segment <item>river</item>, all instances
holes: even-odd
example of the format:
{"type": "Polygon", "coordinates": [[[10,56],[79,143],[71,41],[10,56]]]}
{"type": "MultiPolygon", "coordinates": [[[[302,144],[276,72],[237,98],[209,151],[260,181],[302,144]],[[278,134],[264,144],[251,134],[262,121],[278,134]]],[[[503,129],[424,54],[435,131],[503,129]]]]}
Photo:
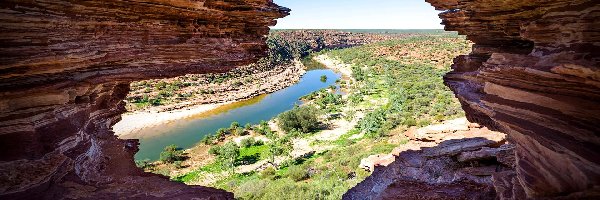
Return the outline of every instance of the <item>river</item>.
{"type": "Polygon", "coordinates": [[[233,121],[239,122],[242,126],[247,123],[256,124],[263,120],[267,121],[281,113],[291,109],[297,104],[301,104],[300,97],[334,84],[342,76],[329,69],[314,69],[306,72],[298,83],[286,88],[273,93],[259,96],[251,99],[230,104],[223,106],[211,111],[192,117],[175,121],[159,126],[143,129],[133,135],[140,140],[139,152],[135,156],[135,160],[142,160],[147,159],[154,160],[158,160],[160,152],[162,152],[165,146],[174,144],[182,148],[190,148],[197,144],[205,135],[214,133],[220,128],[228,128],[233,121]],[[328,77],[324,83],[319,78],[324,75],[328,77]]]}

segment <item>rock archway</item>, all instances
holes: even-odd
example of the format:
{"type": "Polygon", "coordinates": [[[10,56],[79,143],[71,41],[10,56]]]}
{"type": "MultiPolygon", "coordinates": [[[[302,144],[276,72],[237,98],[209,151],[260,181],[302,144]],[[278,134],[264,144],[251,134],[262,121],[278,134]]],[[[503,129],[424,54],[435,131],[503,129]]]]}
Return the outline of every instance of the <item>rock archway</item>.
{"type": "MultiPolygon", "coordinates": [[[[129,89],[128,83],[132,81],[176,76],[188,73],[207,73],[225,71],[235,66],[251,63],[265,53],[264,37],[275,19],[287,15],[289,10],[276,5],[270,0],[214,0],[76,1],[64,0],[30,1],[8,0],[0,3],[1,32],[0,37],[0,160],[0,199],[106,198],[118,197],[157,198],[184,198],[193,196],[220,199],[233,198],[231,193],[203,187],[190,187],[142,172],[134,166],[132,158],[137,148],[137,141],[116,139],[110,128],[124,111],[122,102],[129,89]]],[[[475,43],[472,53],[455,59],[454,70],[445,77],[446,83],[458,96],[470,120],[507,133],[517,147],[517,175],[501,177],[508,184],[506,189],[522,188],[529,197],[561,196],[576,197],[597,192],[600,181],[600,156],[597,150],[600,145],[600,47],[600,4],[593,0],[498,1],[428,0],[436,9],[446,11],[440,15],[447,30],[456,30],[475,43]]]]}

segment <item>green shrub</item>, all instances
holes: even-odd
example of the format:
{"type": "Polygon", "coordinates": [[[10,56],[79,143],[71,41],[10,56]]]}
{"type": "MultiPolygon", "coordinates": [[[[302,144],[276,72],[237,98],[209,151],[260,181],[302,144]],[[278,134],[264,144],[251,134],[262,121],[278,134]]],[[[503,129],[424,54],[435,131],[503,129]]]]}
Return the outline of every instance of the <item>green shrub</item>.
{"type": "Polygon", "coordinates": [[[267,135],[272,132],[267,122],[263,120],[259,123],[259,125],[255,128],[255,132],[261,135],[267,135]]]}
{"type": "Polygon", "coordinates": [[[149,99],[149,101],[150,105],[154,106],[158,106],[162,105],[162,101],[159,99],[149,99]]]}
{"type": "Polygon", "coordinates": [[[289,111],[282,113],[278,116],[278,124],[281,129],[287,132],[289,132],[295,129],[303,132],[308,133],[317,129],[319,124],[317,117],[317,109],[311,106],[303,106],[301,107],[296,107],[289,111]]]}
{"type": "Polygon", "coordinates": [[[322,82],[326,82],[328,78],[326,75],[322,75],[320,78],[321,83],[322,82]]]}
{"type": "Polygon", "coordinates": [[[136,160],[135,163],[137,167],[142,169],[145,170],[148,168],[152,167],[153,165],[150,161],[149,159],[144,159],[146,160],[136,160]]]}
{"type": "Polygon", "coordinates": [[[210,145],[214,143],[214,139],[213,136],[209,135],[205,135],[200,141],[201,143],[206,145],[210,145]]]}
{"type": "Polygon", "coordinates": [[[427,126],[431,124],[431,121],[427,119],[423,119],[419,121],[418,124],[418,125],[422,127],[427,126]]]}
{"type": "Polygon", "coordinates": [[[241,127],[237,127],[237,128],[231,130],[232,134],[238,136],[242,136],[246,134],[246,133],[245,129],[241,127]]]}
{"type": "Polygon", "coordinates": [[[217,139],[222,141],[223,140],[224,140],[227,134],[229,134],[228,130],[225,128],[221,128],[219,129],[218,129],[215,135],[217,139]]]}
{"type": "Polygon", "coordinates": [[[254,143],[254,146],[260,146],[265,144],[264,141],[260,140],[256,140],[254,143]]]}
{"type": "Polygon", "coordinates": [[[178,169],[181,169],[182,167],[182,161],[176,161],[174,162],[173,163],[174,167],[178,169]]]}
{"type": "Polygon", "coordinates": [[[268,148],[268,152],[265,152],[265,157],[267,157],[271,163],[274,163],[275,159],[276,156],[280,156],[289,154],[290,151],[291,153],[292,147],[291,141],[284,139],[277,139],[279,140],[274,140],[267,144],[268,148]]]}
{"type": "Polygon", "coordinates": [[[407,118],[409,119],[404,120],[403,125],[410,127],[412,126],[416,126],[417,124],[416,120],[412,118],[407,118]]]}
{"type": "Polygon", "coordinates": [[[271,167],[268,167],[262,171],[260,175],[262,177],[260,178],[267,179],[271,179],[275,176],[276,172],[275,168],[271,167]]]}
{"type": "Polygon", "coordinates": [[[385,132],[385,130],[380,130],[385,122],[386,118],[386,114],[384,109],[379,109],[367,114],[365,117],[360,120],[358,124],[359,128],[367,134],[367,136],[374,137],[380,137],[378,136],[382,135],[377,133],[385,132]]]}
{"type": "Polygon", "coordinates": [[[247,148],[255,145],[256,141],[253,137],[249,137],[249,138],[242,139],[240,142],[240,146],[243,148],[247,148]]]}
{"type": "Polygon", "coordinates": [[[175,144],[165,147],[164,151],[160,153],[160,161],[164,162],[165,163],[173,163],[176,161],[184,160],[183,159],[183,151],[179,149],[175,144]]]}
{"type": "Polygon", "coordinates": [[[287,171],[286,176],[287,177],[295,181],[301,181],[306,179],[309,178],[309,175],[307,170],[301,166],[293,165],[294,166],[290,166],[287,171]]]}
{"type": "Polygon", "coordinates": [[[212,146],[209,150],[208,152],[213,155],[218,156],[221,154],[221,146],[215,145],[217,146],[212,146]]]}
{"type": "Polygon", "coordinates": [[[240,126],[239,122],[235,121],[231,123],[230,128],[230,129],[234,130],[232,129],[236,129],[240,127],[240,126]]]}

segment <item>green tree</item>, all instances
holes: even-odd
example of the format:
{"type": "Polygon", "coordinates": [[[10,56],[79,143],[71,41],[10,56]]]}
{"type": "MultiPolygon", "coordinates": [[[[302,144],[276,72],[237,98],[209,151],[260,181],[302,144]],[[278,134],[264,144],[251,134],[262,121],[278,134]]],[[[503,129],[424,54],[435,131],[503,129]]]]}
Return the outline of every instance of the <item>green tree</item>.
{"type": "Polygon", "coordinates": [[[320,78],[321,83],[322,82],[326,82],[328,78],[327,77],[326,75],[322,75],[320,78]]]}
{"type": "Polygon", "coordinates": [[[215,135],[218,140],[224,140],[226,135],[227,133],[228,135],[228,130],[225,128],[221,128],[217,130],[216,135],[215,135]]]}
{"type": "Polygon", "coordinates": [[[253,137],[249,137],[249,138],[242,139],[240,142],[240,146],[244,148],[247,148],[255,145],[256,141],[253,137]]]}
{"type": "Polygon", "coordinates": [[[311,106],[305,106],[301,107],[296,107],[289,111],[282,113],[278,116],[278,124],[281,129],[287,132],[289,132],[295,129],[303,132],[304,133],[308,133],[318,128],[317,109],[311,106]]]}
{"type": "Polygon", "coordinates": [[[213,136],[209,135],[205,135],[201,140],[200,142],[206,145],[208,145],[213,144],[214,140],[213,136]]]}
{"type": "Polygon", "coordinates": [[[240,126],[239,122],[235,121],[231,123],[230,128],[231,130],[239,128],[240,126]]]}
{"type": "Polygon", "coordinates": [[[268,150],[266,153],[266,157],[269,159],[270,163],[274,165],[275,161],[275,157],[280,156],[287,155],[291,152],[292,146],[290,141],[286,139],[276,139],[276,141],[273,137],[272,142],[271,142],[267,144],[268,146],[268,150]]]}
{"type": "Polygon", "coordinates": [[[224,165],[232,170],[234,170],[235,164],[235,162],[237,158],[240,154],[240,150],[238,146],[237,146],[235,142],[229,142],[227,143],[221,147],[219,156],[221,160],[224,165]]]}
{"type": "Polygon", "coordinates": [[[255,131],[259,134],[263,135],[267,135],[271,133],[271,131],[267,122],[263,120],[259,123],[259,124],[255,131]]]}
{"type": "Polygon", "coordinates": [[[183,159],[183,151],[179,149],[176,145],[173,144],[166,147],[165,147],[164,151],[160,153],[160,161],[164,162],[165,163],[173,163],[176,161],[184,160],[183,159]]]}
{"type": "Polygon", "coordinates": [[[237,127],[237,128],[230,130],[232,131],[234,135],[239,136],[241,136],[245,134],[245,129],[241,127],[237,127]]]}

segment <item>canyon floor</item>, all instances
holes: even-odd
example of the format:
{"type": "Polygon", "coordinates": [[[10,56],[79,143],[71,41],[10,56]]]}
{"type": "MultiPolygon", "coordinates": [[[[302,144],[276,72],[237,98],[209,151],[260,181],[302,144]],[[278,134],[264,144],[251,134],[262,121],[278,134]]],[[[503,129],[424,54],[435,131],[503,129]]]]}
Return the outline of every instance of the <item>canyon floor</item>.
{"type": "MultiPolygon", "coordinates": [[[[503,134],[490,131],[475,124],[468,123],[464,117],[457,101],[442,83],[441,77],[448,69],[452,59],[456,54],[466,51],[470,44],[460,37],[449,35],[424,35],[380,42],[341,50],[326,50],[310,55],[310,59],[342,74],[336,87],[318,91],[302,98],[305,103],[300,107],[318,107],[318,130],[304,133],[300,132],[289,133],[280,129],[280,118],[276,118],[264,124],[252,125],[238,131],[233,124],[223,137],[217,137],[182,152],[186,159],[174,164],[162,162],[146,163],[142,165],[145,170],[169,176],[174,180],[189,184],[215,187],[234,192],[237,198],[248,199],[314,198],[339,199],[348,190],[359,191],[372,173],[378,173],[378,168],[394,163],[396,157],[405,151],[411,151],[446,145],[440,154],[449,149],[453,150],[447,164],[451,166],[467,166],[454,158],[460,154],[466,154],[486,148],[498,148],[505,142],[503,134]],[[239,148],[239,155],[236,159],[235,167],[226,167],[222,155],[215,154],[212,149],[224,147],[234,142],[239,148]],[[286,153],[274,155],[269,151],[275,147],[287,149],[286,153]],[[299,191],[282,196],[273,196],[290,190],[299,191]],[[444,142],[463,139],[467,141],[448,144],[444,142]],[[262,141],[254,144],[244,145],[248,140],[262,141]],[[481,142],[473,133],[486,136],[481,142]]],[[[461,167],[446,172],[454,177],[470,177],[477,182],[463,183],[474,188],[489,188],[491,177],[488,171],[478,175],[463,173],[457,176],[454,171],[464,171],[461,167]]],[[[489,156],[470,160],[472,166],[484,166],[473,170],[489,169],[489,156]],[[483,160],[484,164],[473,164],[483,160]]],[[[372,196],[386,195],[384,188],[394,181],[379,183],[381,190],[372,196]]],[[[413,177],[431,177],[425,173],[414,173],[413,177]]],[[[440,179],[440,183],[454,183],[454,179],[440,179]]],[[[439,178],[447,171],[438,171],[439,178]]]]}

